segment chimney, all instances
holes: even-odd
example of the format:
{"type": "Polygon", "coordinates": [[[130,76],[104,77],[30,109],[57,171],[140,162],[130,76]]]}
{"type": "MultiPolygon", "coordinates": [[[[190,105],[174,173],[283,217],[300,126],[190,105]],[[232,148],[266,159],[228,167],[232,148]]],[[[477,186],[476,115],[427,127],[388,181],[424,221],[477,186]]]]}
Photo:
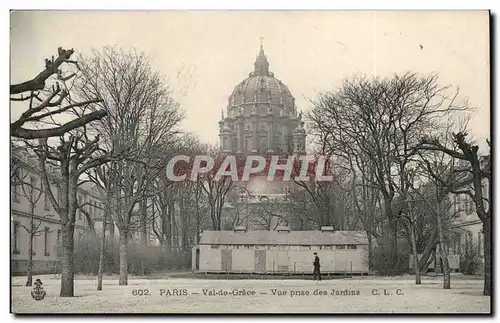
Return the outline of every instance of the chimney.
{"type": "Polygon", "coordinates": [[[333,233],[335,231],[333,227],[334,226],[322,226],[321,228],[321,232],[331,232],[333,233]]]}
{"type": "Polygon", "coordinates": [[[247,231],[245,226],[236,226],[235,228],[234,226],[234,230],[235,234],[237,232],[245,232],[247,231]]]}
{"type": "Polygon", "coordinates": [[[280,233],[289,233],[291,231],[289,227],[290,226],[278,226],[276,229],[277,232],[280,233]]]}

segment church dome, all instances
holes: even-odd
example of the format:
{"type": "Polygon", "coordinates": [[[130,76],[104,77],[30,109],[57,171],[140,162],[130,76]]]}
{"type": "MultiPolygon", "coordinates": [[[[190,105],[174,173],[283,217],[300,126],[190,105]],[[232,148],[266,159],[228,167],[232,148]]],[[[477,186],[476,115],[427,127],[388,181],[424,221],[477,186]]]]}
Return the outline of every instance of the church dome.
{"type": "Polygon", "coordinates": [[[296,113],[295,99],[287,87],[269,71],[269,65],[262,46],[254,64],[254,71],[250,73],[248,77],[238,84],[234,89],[228,100],[228,113],[230,116],[239,113],[232,113],[237,107],[264,105],[268,107],[271,106],[273,111],[278,111],[283,110],[286,115],[294,116],[296,113]]]}

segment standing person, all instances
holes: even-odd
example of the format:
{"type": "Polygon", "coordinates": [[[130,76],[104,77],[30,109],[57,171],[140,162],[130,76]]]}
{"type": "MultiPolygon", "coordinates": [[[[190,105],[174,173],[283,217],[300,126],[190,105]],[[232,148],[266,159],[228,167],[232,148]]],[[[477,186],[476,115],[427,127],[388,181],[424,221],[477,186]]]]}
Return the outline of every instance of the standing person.
{"type": "Polygon", "coordinates": [[[319,280],[321,280],[320,267],[320,259],[317,254],[318,253],[314,252],[314,260],[313,264],[314,268],[313,275],[313,280],[316,280],[316,276],[318,281],[319,280]]]}

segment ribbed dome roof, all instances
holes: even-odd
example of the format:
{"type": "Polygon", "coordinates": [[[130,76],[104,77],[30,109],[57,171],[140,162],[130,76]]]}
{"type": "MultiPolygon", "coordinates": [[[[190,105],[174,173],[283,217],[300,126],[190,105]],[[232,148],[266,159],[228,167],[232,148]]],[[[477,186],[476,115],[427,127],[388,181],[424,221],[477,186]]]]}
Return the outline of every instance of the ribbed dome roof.
{"type": "Polygon", "coordinates": [[[295,100],[288,88],[279,79],[275,78],[273,73],[269,71],[269,64],[261,46],[260,50],[254,65],[254,71],[250,73],[248,78],[245,79],[236,86],[229,98],[228,107],[228,111],[231,107],[247,104],[261,103],[276,105],[282,105],[284,109],[293,113],[295,110],[295,100]]]}

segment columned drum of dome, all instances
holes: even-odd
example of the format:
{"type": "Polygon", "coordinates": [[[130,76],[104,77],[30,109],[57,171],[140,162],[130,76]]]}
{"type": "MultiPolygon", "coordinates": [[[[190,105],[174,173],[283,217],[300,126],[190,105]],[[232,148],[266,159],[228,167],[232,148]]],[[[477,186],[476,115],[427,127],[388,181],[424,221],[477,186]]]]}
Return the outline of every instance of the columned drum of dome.
{"type": "Polygon", "coordinates": [[[219,122],[221,150],[225,152],[240,153],[260,153],[289,154],[293,152],[299,152],[305,149],[305,133],[300,115],[295,104],[295,99],[285,84],[277,78],[269,69],[269,64],[262,45],[254,64],[254,69],[247,78],[240,82],[234,89],[228,99],[225,115],[223,111],[219,122]]]}

